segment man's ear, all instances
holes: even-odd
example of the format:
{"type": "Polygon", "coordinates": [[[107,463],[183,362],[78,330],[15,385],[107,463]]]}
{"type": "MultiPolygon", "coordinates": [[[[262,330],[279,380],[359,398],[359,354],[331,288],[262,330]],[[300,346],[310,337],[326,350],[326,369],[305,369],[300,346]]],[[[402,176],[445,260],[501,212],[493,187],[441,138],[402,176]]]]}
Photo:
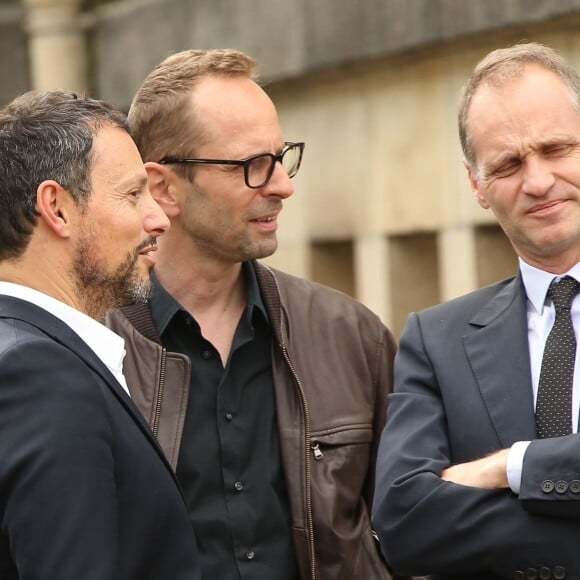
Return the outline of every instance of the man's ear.
{"type": "Polygon", "coordinates": [[[63,238],[67,238],[71,236],[71,206],[75,205],[70,193],[66,190],[57,182],[53,180],[45,180],[37,187],[36,204],[36,209],[45,225],[58,236],[63,238]]]}
{"type": "Polygon", "coordinates": [[[470,165],[464,160],[464,165],[467,171],[470,184],[473,193],[477,201],[483,209],[489,209],[489,204],[484,196],[481,191],[480,183],[470,165]]]}
{"type": "Polygon", "coordinates": [[[175,174],[168,166],[155,162],[146,162],[144,165],[147,172],[148,180],[148,187],[152,196],[169,218],[179,214],[179,201],[176,195],[176,185],[179,178],[175,174]]]}

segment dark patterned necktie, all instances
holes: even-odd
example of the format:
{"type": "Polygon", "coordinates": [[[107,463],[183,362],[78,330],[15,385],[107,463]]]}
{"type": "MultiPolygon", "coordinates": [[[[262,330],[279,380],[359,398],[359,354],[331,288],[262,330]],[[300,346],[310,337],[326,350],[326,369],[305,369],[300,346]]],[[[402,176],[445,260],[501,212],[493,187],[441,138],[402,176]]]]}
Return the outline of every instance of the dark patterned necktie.
{"type": "Polygon", "coordinates": [[[553,280],[547,294],[553,301],[556,313],[553,326],[547,338],[542,361],[536,407],[536,423],[539,438],[558,437],[572,433],[572,395],[574,368],[576,353],[576,341],[571,314],[571,305],[575,296],[580,290],[580,283],[571,277],[567,276],[559,280],[553,280]]]}

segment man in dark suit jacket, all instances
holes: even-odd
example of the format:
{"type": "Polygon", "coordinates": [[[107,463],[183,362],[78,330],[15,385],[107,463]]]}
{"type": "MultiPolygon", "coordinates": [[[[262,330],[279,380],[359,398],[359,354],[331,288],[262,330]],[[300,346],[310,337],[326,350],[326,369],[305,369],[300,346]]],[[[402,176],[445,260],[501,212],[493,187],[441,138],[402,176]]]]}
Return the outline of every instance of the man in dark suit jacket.
{"type": "MultiPolygon", "coordinates": [[[[379,452],[373,521],[387,559],[398,573],[432,574],[434,578],[492,579],[497,578],[537,579],[580,578],[580,437],[577,433],[580,380],[578,356],[567,388],[572,395],[571,411],[564,414],[570,426],[567,433],[540,439],[535,416],[543,349],[555,317],[553,302],[546,292],[553,280],[568,277],[573,288],[580,279],[580,77],[553,49],[531,43],[492,52],[478,64],[463,93],[459,111],[460,134],[471,186],[481,207],[491,208],[518,254],[521,272],[515,277],[422,312],[411,314],[402,336],[395,366],[395,393],[390,397],[388,417],[379,452]]],[[[577,339],[580,325],[580,296],[576,294],[571,307],[572,325],[577,339]]]]}
{"type": "Polygon", "coordinates": [[[97,322],[107,309],[131,299],[146,299],[149,289],[148,275],[157,238],[168,226],[167,219],[147,190],[147,178],[138,151],[127,130],[124,115],[103,102],[55,91],[25,94],[0,111],[0,579],[5,580],[199,580],[195,541],[189,518],[175,478],[154,437],[128,395],[122,372],[123,340],[97,322]]]}

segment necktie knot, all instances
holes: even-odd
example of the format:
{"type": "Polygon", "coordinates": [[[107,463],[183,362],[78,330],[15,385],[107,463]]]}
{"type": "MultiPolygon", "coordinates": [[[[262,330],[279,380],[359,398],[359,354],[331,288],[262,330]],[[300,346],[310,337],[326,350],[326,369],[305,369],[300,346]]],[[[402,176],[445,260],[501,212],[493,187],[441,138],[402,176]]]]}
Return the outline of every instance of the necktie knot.
{"type": "Polygon", "coordinates": [[[559,312],[563,310],[570,310],[573,299],[580,291],[580,282],[569,276],[566,276],[559,280],[553,280],[550,286],[547,294],[553,301],[556,312],[559,312]]]}

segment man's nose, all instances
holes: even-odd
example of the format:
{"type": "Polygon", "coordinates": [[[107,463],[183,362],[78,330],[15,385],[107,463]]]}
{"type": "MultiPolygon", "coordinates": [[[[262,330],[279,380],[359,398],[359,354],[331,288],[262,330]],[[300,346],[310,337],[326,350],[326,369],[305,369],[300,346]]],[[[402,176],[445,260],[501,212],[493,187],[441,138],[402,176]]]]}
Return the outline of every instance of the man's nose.
{"type": "Polygon", "coordinates": [[[166,214],[160,206],[149,193],[145,209],[145,213],[143,223],[144,230],[149,234],[157,236],[163,235],[170,228],[170,222],[166,214]]]}
{"type": "Polygon", "coordinates": [[[289,197],[294,193],[294,189],[292,180],[288,175],[281,162],[277,161],[274,166],[273,172],[270,180],[262,189],[263,195],[267,196],[274,195],[285,199],[289,197]]]}
{"type": "Polygon", "coordinates": [[[549,161],[536,156],[530,156],[524,161],[522,191],[528,195],[537,196],[544,196],[551,188],[555,182],[555,178],[549,161]]]}

